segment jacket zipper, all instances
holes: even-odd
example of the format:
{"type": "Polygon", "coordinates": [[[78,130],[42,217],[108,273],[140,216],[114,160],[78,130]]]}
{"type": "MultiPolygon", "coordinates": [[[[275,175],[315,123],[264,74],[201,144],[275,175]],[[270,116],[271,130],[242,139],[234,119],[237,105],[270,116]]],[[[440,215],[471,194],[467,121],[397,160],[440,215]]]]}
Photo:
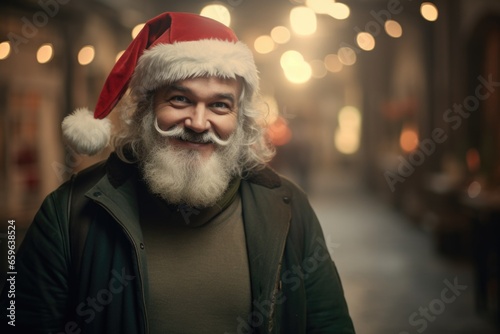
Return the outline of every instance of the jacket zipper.
{"type": "Polygon", "coordinates": [[[144,318],[144,326],[145,334],[149,333],[149,328],[145,298],[144,293],[144,285],[142,272],[141,268],[142,262],[141,264],[141,259],[138,253],[138,248],[131,235],[123,223],[117,218],[115,214],[110,211],[103,203],[96,201],[100,206],[106,210],[122,228],[122,229],[127,236],[129,240],[134,246],[134,250],[138,264],[139,280],[140,278],[141,288],[142,301],[144,313],[145,320],[144,318]]]}
{"type": "MultiPolygon", "coordinates": [[[[268,326],[268,332],[271,333],[274,327],[273,320],[276,304],[277,287],[281,287],[280,286],[281,277],[280,279],[282,264],[286,242],[286,239],[282,247],[280,254],[280,260],[277,272],[277,277],[274,285],[272,301],[270,309],[270,314],[268,326]]],[[[286,235],[288,234],[288,230],[287,228],[286,235]]]]}

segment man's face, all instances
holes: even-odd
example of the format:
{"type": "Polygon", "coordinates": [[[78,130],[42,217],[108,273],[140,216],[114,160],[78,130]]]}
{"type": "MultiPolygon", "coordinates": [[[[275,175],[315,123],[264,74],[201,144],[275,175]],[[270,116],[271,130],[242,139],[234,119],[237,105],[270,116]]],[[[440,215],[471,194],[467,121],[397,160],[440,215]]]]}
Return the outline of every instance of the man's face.
{"type": "MultiPolygon", "coordinates": [[[[227,140],[237,128],[238,101],[241,93],[242,85],[240,81],[235,79],[225,79],[217,77],[199,77],[179,81],[163,88],[155,93],[153,106],[159,128],[164,131],[170,130],[176,127],[183,127],[186,131],[196,134],[211,132],[217,137],[223,140],[227,140]]],[[[196,150],[205,159],[211,156],[215,148],[215,143],[203,143],[175,138],[171,138],[168,143],[177,149],[196,150]]]]}
{"type": "Polygon", "coordinates": [[[142,123],[142,139],[146,154],[141,160],[143,176],[151,191],[172,204],[186,204],[197,207],[207,207],[213,205],[221,198],[230,181],[239,172],[239,158],[244,139],[243,129],[238,123],[238,102],[242,88],[241,82],[233,79],[222,79],[214,77],[201,77],[179,81],[162,89],[154,94],[152,111],[144,116],[142,123]]]}

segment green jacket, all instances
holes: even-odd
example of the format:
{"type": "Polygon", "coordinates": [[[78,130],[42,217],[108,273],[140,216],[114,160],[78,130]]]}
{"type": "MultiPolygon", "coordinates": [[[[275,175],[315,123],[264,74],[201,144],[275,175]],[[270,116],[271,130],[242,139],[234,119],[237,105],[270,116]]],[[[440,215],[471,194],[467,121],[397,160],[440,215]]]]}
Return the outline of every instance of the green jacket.
{"type": "MultiPolygon", "coordinates": [[[[87,200],[84,210],[91,218],[78,276],[74,278],[71,251],[68,212],[72,181],[68,181],[46,198],[29,229],[17,255],[16,270],[15,320],[17,332],[42,333],[111,333],[132,334],[148,332],[146,301],[148,297],[147,265],[139,217],[136,184],[138,177],[137,166],[123,163],[113,153],[107,162],[89,172],[96,181],[88,185],[87,200]]],[[[234,333],[354,333],[337,270],[331,259],[318,221],[304,193],[289,181],[267,168],[250,175],[241,182],[240,188],[251,278],[252,316],[235,319],[234,333]]],[[[6,311],[9,301],[4,287],[1,303],[2,312],[6,311]]],[[[7,326],[7,333],[12,331],[13,326],[7,326]]]]}

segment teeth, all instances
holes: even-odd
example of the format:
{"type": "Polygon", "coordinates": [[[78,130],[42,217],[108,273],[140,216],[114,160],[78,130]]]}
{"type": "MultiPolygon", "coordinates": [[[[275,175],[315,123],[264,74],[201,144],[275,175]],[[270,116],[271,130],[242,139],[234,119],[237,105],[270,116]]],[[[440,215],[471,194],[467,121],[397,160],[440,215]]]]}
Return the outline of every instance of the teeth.
{"type": "Polygon", "coordinates": [[[209,140],[207,141],[206,141],[201,138],[191,138],[193,139],[182,137],[184,136],[180,136],[175,138],[184,142],[198,144],[208,144],[213,142],[209,140]]]}
{"type": "Polygon", "coordinates": [[[182,141],[190,143],[199,144],[206,144],[207,142],[202,141],[192,140],[180,138],[182,141]]]}

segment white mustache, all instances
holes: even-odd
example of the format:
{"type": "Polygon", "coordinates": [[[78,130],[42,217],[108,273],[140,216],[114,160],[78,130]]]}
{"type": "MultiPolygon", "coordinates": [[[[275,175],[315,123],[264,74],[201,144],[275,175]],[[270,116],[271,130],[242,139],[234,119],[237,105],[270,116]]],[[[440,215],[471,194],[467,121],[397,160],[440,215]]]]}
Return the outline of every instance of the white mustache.
{"type": "Polygon", "coordinates": [[[162,137],[179,139],[192,142],[199,143],[214,143],[220,146],[226,146],[231,142],[232,134],[228,139],[224,140],[217,136],[213,131],[209,131],[202,133],[191,133],[186,131],[186,129],[180,126],[176,126],[168,130],[163,130],[159,128],[158,121],[156,117],[155,118],[154,126],[156,130],[162,137]]]}

